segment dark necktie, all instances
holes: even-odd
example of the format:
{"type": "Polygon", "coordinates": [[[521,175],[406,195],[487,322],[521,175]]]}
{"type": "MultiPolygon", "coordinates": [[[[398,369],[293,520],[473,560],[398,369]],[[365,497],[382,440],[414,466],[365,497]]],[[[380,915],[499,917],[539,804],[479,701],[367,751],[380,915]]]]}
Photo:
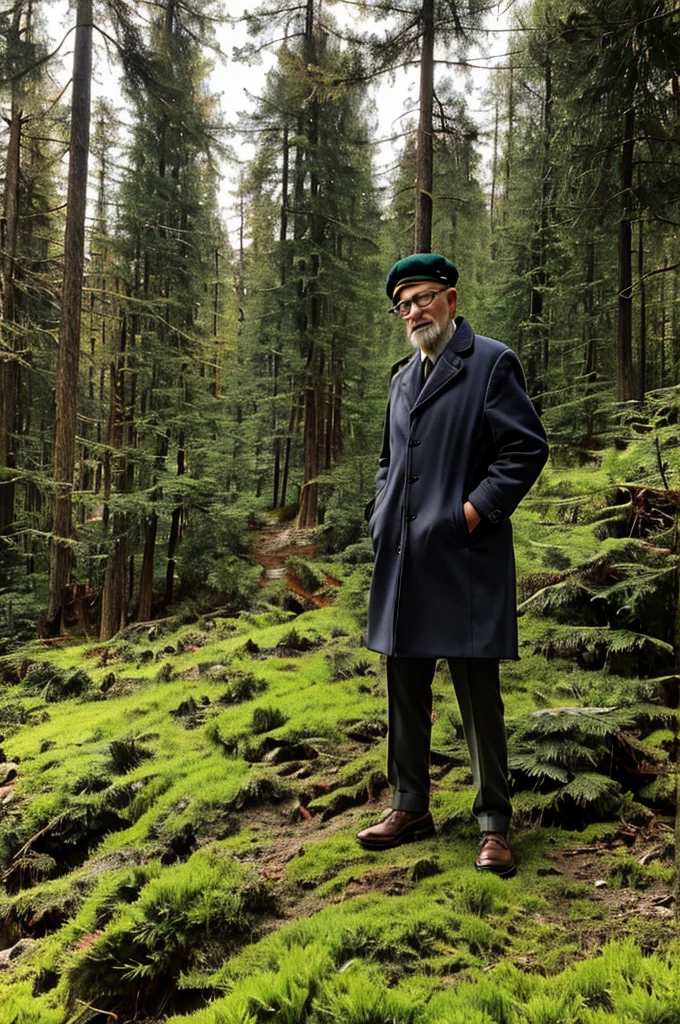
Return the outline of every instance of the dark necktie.
{"type": "Polygon", "coordinates": [[[423,361],[423,382],[425,383],[427,380],[434,367],[433,361],[427,356],[423,361]]]}

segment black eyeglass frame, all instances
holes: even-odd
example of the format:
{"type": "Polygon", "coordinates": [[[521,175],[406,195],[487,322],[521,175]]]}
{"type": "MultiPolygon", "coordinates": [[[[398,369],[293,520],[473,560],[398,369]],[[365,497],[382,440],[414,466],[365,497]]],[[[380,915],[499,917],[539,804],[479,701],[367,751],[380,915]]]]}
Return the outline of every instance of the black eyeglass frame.
{"type": "Polygon", "coordinates": [[[389,309],[388,313],[398,316],[402,319],[406,319],[410,314],[413,303],[420,309],[426,308],[431,305],[437,295],[448,290],[448,286],[434,291],[426,291],[419,293],[408,300],[401,300],[389,309]],[[407,312],[401,313],[399,308],[407,308],[407,312]],[[428,296],[432,296],[424,302],[419,301],[428,296]]]}

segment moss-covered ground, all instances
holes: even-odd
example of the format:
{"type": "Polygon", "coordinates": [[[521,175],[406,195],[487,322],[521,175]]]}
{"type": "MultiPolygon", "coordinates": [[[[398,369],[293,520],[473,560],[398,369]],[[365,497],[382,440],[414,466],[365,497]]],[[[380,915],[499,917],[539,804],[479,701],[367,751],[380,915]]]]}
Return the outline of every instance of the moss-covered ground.
{"type": "Polygon", "coordinates": [[[386,723],[384,665],[361,645],[369,565],[365,548],[295,576],[297,600],[313,580],[338,582],[335,600],[316,599],[299,615],[267,601],[277,588],[263,588],[260,606],[231,619],[207,616],[181,627],[169,622],[129,629],[107,644],[79,640],[29,645],[6,660],[0,702],[3,766],[0,770],[0,1024],[81,1024],[114,1020],[203,1024],[538,1024],[672,1024],[680,1020],[680,963],[674,912],[673,827],[675,717],[664,698],[663,638],[619,637],[616,622],[589,618],[588,596],[572,594],[560,612],[536,604],[540,591],[569,581],[571,570],[594,559],[615,560],[624,541],[626,515],[611,483],[626,468],[596,463],[586,468],[549,472],[514,518],[520,581],[522,660],[503,666],[503,683],[517,794],[513,844],[520,870],[511,881],[475,873],[476,827],[470,812],[473,790],[453,689],[442,664],[435,680],[432,807],[438,833],[426,841],[378,853],[361,849],[354,835],[390,805],[384,772],[386,723]]]}

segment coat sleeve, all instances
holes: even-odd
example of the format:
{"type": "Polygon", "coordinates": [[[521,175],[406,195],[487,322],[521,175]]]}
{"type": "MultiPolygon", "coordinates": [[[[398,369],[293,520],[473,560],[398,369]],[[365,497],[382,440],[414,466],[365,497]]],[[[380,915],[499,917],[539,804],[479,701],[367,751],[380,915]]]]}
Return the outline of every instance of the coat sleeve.
{"type": "MultiPolygon", "coordinates": [[[[376,498],[386,484],[390,462],[390,401],[389,398],[385,415],[382,444],[375,481],[375,493],[373,497],[366,505],[364,509],[364,517],[367,522],[370,519],[375,505],[376,498]]],[[[392,387],[390,387],[390,399],[391,397],[392,387]]]]}
{"type": "Polygon", "coordinates": [[[490,376],[485,399],[484,418],[492,434],[496,457],[488,469],[488,474],[467,497],[483,518],[496,524],[512,513],[538,477],[547,459],[548,447],[545,431],[526,391],[525,379],[519,359],[512,350],[506,349],[497,359],[490,376]]]}

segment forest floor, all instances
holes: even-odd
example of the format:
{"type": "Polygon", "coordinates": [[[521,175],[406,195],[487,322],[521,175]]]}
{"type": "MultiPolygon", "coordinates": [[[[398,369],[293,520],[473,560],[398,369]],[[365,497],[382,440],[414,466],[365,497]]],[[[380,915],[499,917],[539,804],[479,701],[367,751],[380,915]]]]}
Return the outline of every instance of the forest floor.
{"type": "MultiPolygon", "coordinates": [[[[105,645],[72,639],[60,646],[31,643],[3,661],[0,703],[4,736],[0,772],[0,1024],[81,1024],[123,1021],[209,1024],[610,1024],[619,1021],[659,1024],[680,1021],[680,976],[676,922],[670,714],[626,660],[600,657],[599,648],[566,644],[563,622],[526,612],[521,619],[522,660],[504,665],[503,682],[516,792],[513,844],[520,870],[511,881],[475,873],[476,831],[470,809],[474,792],[457,708],[444,663],[436,671],[433,723],[432,804],[437,833],[425,841],[378,853],[360,848],[355,833],[388,809],[384,665],[362,642],[371,551],[365,541],[332,560],[316,557],[314,534],[269,526],[259,535],[256,557],[264,572],[260,601],[237,616],[131,626],[105,645]],[[566,747],[552,734],[554,778],[527,775],[526,732],[549,718],[560,724],[566,747]]],[[[554,576],[559,553],[584,560],[603,549],[591,523],[566,528],[539,504],[516,517],[520,577],[533,593],[554,576]]]]}

